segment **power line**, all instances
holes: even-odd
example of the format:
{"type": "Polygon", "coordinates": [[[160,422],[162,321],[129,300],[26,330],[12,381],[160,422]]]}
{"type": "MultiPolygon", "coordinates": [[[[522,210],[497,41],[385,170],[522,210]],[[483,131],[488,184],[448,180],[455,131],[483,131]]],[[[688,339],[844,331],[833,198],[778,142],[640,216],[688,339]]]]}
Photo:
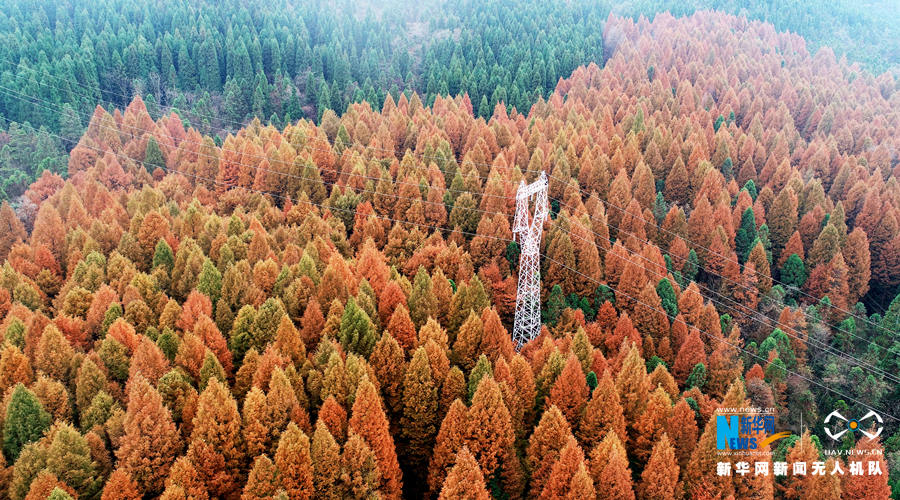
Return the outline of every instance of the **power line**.
{"type": "MultiPolygon", "coordinates": [[[[732,308],[714,298],[716,295],[737,304],[737,302],[719,293],[714,291],[708,287],[697,282],[698,286],[702,286],[704,290],[708,290],[710,301],[742,315],[743,317],[748,318],[766,326],[773,326],[768,324],[757,318],[757,316],[761,317],[768,321],[768,318],[755,311],[751,311],[751,314],[744,313],[740,308],[732,308]]],[[[900,382],[900,380],[884,371],[845,352],[833,347],[829,346],[823,343],[818,346],[827,352],[834,354],[838,354],[844,358],[850,360],[855,361],[857,365],[863,365],[868,367],[877,374],[894,380],[900,382]]],[[[322,183],[324,185],[336,185],[333,183],[327,183],[320,179],[318,180],[311,178],[282,173],[284,172],[271,171],[250,165],[238,162],[232,162],[238,165],[247,167],[256,170],[263,170],[265,171],[283,175],[288,175],[292,177],[304,179],[322,183]]],[[[806,342],[808,341],[801,338],[790,333],[794,329],[786,325],[782,325],[779,321],[775,321],[775,325],[780,325],[785,327],[783,331],[785,334],[802,342],[806,342]]],[[[657,264],[650,261],[645,257],[639,253],[630,250],[623,246],[629,252],[642,258],[654,266],[657,264]]],[[[231,152],[254,158],[264,159],[267,158],[254,155],[244,155],[241,153],[236,151],[223,149],[224,152],[231,152]]],[[[655,274],[663,278],[667,277],[665,275],[658,273],[644,266],[639,266],[644,270],[655,274]]],[[[123,126],[146,133],[153,133],[151,131],[128,125],[123,125],[123,126]]],[[[504,214],[476,209],[466,209],[495,215],[503,215],[509,217],[504,214]]],[[[591,230],[588,230],[597,237],[605,238],[604,239],[612,244],[612,240],[609,239],[591,230]]],[[[749,287],[739,284],[738,283],[728,279],[727,277],[721,276],[723,278],[737,285],[749,290],[749,287]]],[[[396,195],[384,195],[387,196],[399,199],[404,199],[412,201],[413,199],[401,197],[396,195]]],[[[100,124],[96,125],[101,128],[113,131],[118,133],[118,129],[111,129],[100,124]]],[[[159,134],[174,140],[177,138],[164,134],[159,134]]],[[[361,189],[360,191],[376,194],[378,193],[371,191],[361,189]]],[[[198,152],[197,156],[204,156],[209,158],[213,158],[208,155],[204,155],[198,152]]],[[[317,168],[315,165],[303,165],[307,167],[317,168]]],[[[34,98],[40,101],[48,102],[39,98],[34,98]]],[[[410,166],[414,168],[424,168],[419,166],[410,166]]],[[[275,194],[272,193],[263,193],[271,196],[275,194]]],[[[0,85],[0,89],[9,90],[0,85]]],[[[585,239],[579,235],[575,235],[583,240],[585,239]]],[[[501,178],[500,181],[510,182],[501,178]]],[[[22,94],[14,91],[10,91],[15,93],[22,94]]],[[[464,233],[468,235],[473,233],[464,233]]],[[[31,104],[38,105],[37,103],[33,103],[31,104]]],[[[331,207],[329,208],[335,209],[335,207],[331,207]]],[[[513,241],[511,240],[503,240],[506,241],[513,241]]],[[[192,141],[185,141],[190,143],[192,141]]],[[[321,205],[314,204],[314,205],[321,206],[321,205]]],[[[591,217],[592,219],[596,220],[595,218],[591,217]]],[[[806,318],[809,318],[808,314],[806,318]]],[[[50,103],[52,107],[52,103],[50,103]]],[[[878,344],[871,344],[874,345],[878,344]]]]}
{"type": "MultiPolygon", "coordinates": [[[[285,196],[245,187],[226,183],[218,180],[206,178],[167,167],[159,167],[170,172],[191,176],[198,179],[225,185],[230,188],[242,189],[299,203],[306,203],[310,205],[317,206],[330,210],[335,210],[358,214],[356,211],[324,206],[317,204],[298,200],[285,196]]],[[[805,380],[873,411],[877,410],[869,405],[789,369],[785,368],[786,372],[805,380]]],[[[739,345],[732,344],[723,338],[719,338],[695,326],[699,331],[709,337],[725,343],[767,363],[766,359],[745,349],[739,345]]],[[[389,220],[396,223],[408,224],[440,230],[444,230],[441,227],[404,221],[368,213],[368,216],[389,220]]],[[[585,277],[599,285],[603,283],[563,264],[542,253],[542,257],[570,271],[585,277]]],[[[628,298],[649,308],[654,311],[668,315],[665,311],[656,308],[619,290],[615,293],[620,293],[628,298]]],[[[513,241],[503,238],[490,236],[479,236],[498,240],[507,242],[513,241]]],[[[896,420],[900,420],[892,415],[880,412],[884,415],[896,420]]],[[[460,231],[460,233],[473,236],[479,235],[472,233],[460,231]]],[[[117,156],[131,160],[131,158],[115,153],[111,153],[117,156]]],[[[109,152],[95,147],[92,148],[102,152],[109,152]]]]}

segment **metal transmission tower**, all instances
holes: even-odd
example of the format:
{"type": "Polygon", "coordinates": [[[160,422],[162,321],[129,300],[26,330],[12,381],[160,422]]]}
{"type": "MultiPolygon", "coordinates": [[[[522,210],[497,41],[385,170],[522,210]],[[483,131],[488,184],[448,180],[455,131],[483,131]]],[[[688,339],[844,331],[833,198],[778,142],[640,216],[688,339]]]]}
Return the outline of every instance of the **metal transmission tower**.
{"type": "Polygon", "coordinates": [[[541,291],[540,284],[540,246],[543,224],[548,214],[548,181],[545,173],[541,172],[539,180],[527,185],[522,179],[516,195],[517,207],[513,231],[519,235],[521,247],[513,339],[518,349],[539,335],[541,327],[540,300],[541,291]],[[534,211],[532,215],[529,205],[534,200],[534,211]]]}

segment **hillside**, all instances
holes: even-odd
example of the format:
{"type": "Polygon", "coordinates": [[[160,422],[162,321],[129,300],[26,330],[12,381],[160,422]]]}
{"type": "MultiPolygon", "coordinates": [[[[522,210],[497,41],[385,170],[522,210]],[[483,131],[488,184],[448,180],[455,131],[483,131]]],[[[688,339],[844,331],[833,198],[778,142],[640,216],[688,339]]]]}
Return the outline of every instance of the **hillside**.
{"type": "MultiPolygon", "coordinates": [[[[139,97],[122,109],[95,108],[69,157],[65,177],[48,171],[29,187],[16,211],[5,201],[0,208],[0,315],[3,452],[7,468],[1,484],[13,499],[44,498],[57,486],[78,498],[512,498],[888,498],[900,477],[896,334],[900,313],[900,95],[890,74],[875,77],[839,59],[826,47],[811,55],[803,38],[742,17],[703,12],[681,19],[662,13],[650,21],[610,16],[603,30],[606,64],[579,66],[525,113],[499,104],[486,120],[469,95],[393,96],[278,127],[256,120],[219,140],[172,112],[157,119],[139,97]],[[773,444],[771,461],[817,461],[824,447],[865,452],[884,475],[718,475],[717,462],[737,468],[739,457],[718,455],[715,411],[719,408],[774,408],[775,427],[796,434],[773,444]],[[549,175],[551,212],[540,247],[544,329],[517,353],[509,336],[514,311],[519,250],[511,232],[516,188],[542,173],[549,175]],[[880,439],[824,442],[824,417],[836,409],[858,417],[873,409],[885,418],[880,439]]],[[[35,113],[63,113],[61,104],[32,96],[17,103],[35,113]]],[[[832,469],[842,457],[821,456],[832,469]]]]}

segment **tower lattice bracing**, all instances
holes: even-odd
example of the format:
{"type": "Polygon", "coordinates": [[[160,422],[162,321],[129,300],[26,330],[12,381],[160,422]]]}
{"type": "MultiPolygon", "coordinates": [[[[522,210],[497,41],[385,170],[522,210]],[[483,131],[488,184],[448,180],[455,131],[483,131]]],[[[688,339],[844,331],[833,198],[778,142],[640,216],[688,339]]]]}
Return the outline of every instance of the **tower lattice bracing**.
{"type": "Polygon", "coordinates": [[[518,349],[539,335],[541,327],[540,300],[541,293],[540,280],[540,242],[542,234],[543,224],[548,214],[548,182],[546,174],[542,172],[538,180],[528,185],[522,179],[516,195],[517,207],[513,230],[519,237],[521,247],[513,339],[518,349]],[[531,211],[530,204],[533,200],[533,214],[531,211]]]}

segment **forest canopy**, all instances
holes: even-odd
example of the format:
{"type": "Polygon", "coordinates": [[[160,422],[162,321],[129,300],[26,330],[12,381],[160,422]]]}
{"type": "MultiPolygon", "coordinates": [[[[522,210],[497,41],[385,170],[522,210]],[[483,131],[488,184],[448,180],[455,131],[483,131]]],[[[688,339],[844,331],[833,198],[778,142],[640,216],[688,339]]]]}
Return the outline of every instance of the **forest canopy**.
{"type": "MultiPolygon", "coordinates": [[[[0,202],[0,423],[3,467],[0,488],[12,498],[242,498],[590,498],[652,499],[763,498],[881,499],[900,494],[900,396],[896,336],[900,313],[900,92],[891,73],[874,75],[825,46],[811,51],[803,36],[754,19],[706,11],[687,16],[623,17],[607,13],[591,44],[548,42],[567,33],[526,26],[520,47],[505,48],[503,29],[470,36],[454,23],[431,25],[452,31],[434,44],[434,78],[447,78],[447,94],[414,86],[343,102],[282,120],[248,112],[228,132],[148,95],[104,105],[56,101],[22,90],[3,94],[19,112],[75,116],[84,134],[10,123],[5,141],[32,156],[14,159],[32,169],[15,204],[0,202]],[[737,469],[741,456],[719,455],[716,413],[721,408],[771,408],[775,426],[794,434],[764,447],[770,462],[816,462],[850,471],[851,452],[882,475],[723,475],[716,464],[737,469]],[[511,340],[520,250],[511,232],[517,186],[548,174],[550,210],[541,244],[541,335],[518,350],[511,340]],[[560,76],[553,82],[524,77],[539,90],[522,109],[505,98],[488,101],[469,51],[511,65],[516,50],[547,43],[560,49],[543,60],[560,76]],[[879,438],[826,441],[823,420],[834,410],[852,416],[874,411],[885,417],[879,438]],[[53,147],[68,152],[64,163],[34,166],[53,147]]],[[[147,47],[158,23],[193,24],[174,12],[142,17],[141,11],[101,18],[111,41],[119,23],[138,18],[147,47]]],[[[335,41],[352,49],[366,31],[347,28],[335,41]]],[[[232,25],[210,14],[207,34],[232,25]]],[[[266,20],[258,33],[294,33],[266,20]]],[[[254,23],[268,14],[247,10],[235,18],[254,23]]],[[[229,81],[227,59],[217,72],[223,94],[229,81]]],[[[248,42],[226,28],[224,45],[248,42]]],[[[271,85],[264,65],[254,81],[271,85]]]]}

